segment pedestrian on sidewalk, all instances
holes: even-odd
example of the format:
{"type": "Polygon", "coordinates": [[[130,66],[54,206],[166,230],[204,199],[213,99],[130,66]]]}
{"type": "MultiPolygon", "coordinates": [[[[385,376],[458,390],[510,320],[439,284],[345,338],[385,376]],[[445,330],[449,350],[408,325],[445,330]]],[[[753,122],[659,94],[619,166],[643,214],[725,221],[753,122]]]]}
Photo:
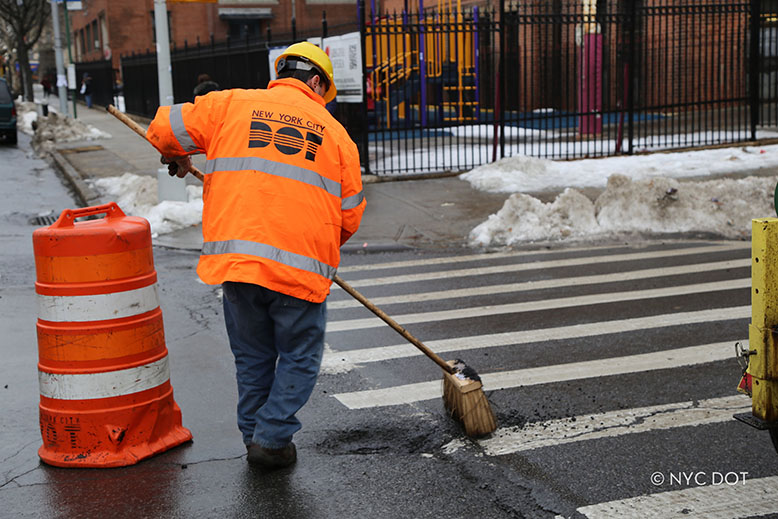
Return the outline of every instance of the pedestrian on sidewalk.
{"type": "Polygon", "coordinates": [[[92,94],[92,79],[89,73],[84,73],[82,80],[80,91],[81,94],[84,95],[84,99],[87,106],[87,108],[91,108],[93,103],[92,94]]]}
{"type": "Polygon", "coordinates": [[[162,154],[172,173],[183,179],[191,167],[190,154],[205,153],[207,158],[203,201],[203,247],[197,270],[202,282],[222,285],[225,322],[236,365],[238,392],[238,425],[248,452],[248,462],[265,467],[284,467],[296,462],[296,448],[291,438],[302,427],[296,415],[312,394],[321,364],[326,320],[326,299],[340,260],[340,248],[357,230],[365,207],[357,148],[340,123],[324,108],[336,95],[330,59],[321,49],[306,41],[289,46],[275,61],[277,77],[266,89],[248,90],[236,89],[213,92],[188,103],[159,108],[146,136],[162,154]]]}

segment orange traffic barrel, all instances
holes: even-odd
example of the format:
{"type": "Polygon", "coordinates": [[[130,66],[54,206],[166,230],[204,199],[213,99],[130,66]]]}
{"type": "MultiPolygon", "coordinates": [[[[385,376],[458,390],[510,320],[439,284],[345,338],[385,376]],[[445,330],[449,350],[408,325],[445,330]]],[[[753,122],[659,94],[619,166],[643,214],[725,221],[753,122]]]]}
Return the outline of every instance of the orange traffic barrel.
{"type": "Polygon", "coordinates": [[[39,354],[40,424],[43,443],[38,452],[41,459],[48,464],[65,467],[110,467],[130,465],[191,440],[191,432],[182,426],[181,410],[174,401],[164,336],[162,312],[159,305],[149,222],[143,218],[126,216],[115,202],[103,205],[63,211],[54,224],[34,230],[33,241],[37,275],[36,290],[38,305],[37,333],[39,354]],[[79,221],[75,219],[102,214],[103,218],[79,221]]]}

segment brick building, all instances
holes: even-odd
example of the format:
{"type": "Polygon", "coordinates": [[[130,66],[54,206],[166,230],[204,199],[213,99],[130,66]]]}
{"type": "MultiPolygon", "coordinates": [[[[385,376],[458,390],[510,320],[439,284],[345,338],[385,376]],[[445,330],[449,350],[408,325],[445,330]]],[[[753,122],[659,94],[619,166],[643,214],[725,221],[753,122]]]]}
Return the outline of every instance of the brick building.
{"type": "MultiPolygon", "coordinates": [[[[216,2],[167,2],[171,46],[179,47],[209,41],[213,37],[217,42],[228,38],[265,37],[269,29],[273,35],[292,34],[292,13],[294,12],[298,38],[321,35],[322,15],[325,11],[330,34],[337,34],[338,28],[343,26],[356,27],[356,0],[220,0],[216,2]]],[[[115,71],[120,71],[120,56],[155,49],[154,0],[82,0],[82,10],[70,12],[71,49],[74,61],[80,62],[110,59],[115,71]]]]}

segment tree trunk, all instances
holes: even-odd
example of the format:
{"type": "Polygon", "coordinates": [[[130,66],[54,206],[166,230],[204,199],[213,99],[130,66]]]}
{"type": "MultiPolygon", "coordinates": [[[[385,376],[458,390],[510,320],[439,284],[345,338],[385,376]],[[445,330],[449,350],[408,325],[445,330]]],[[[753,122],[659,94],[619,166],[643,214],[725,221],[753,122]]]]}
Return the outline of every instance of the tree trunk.
{"type": "Polygon", "coordinates": [[[27,101],[34,102],[33,93],[33,88],[32,73],[29,61],[29,50],[22,37],[17,40],[17,58],[20,70],[23,93],[23,98],[27,101]]]}

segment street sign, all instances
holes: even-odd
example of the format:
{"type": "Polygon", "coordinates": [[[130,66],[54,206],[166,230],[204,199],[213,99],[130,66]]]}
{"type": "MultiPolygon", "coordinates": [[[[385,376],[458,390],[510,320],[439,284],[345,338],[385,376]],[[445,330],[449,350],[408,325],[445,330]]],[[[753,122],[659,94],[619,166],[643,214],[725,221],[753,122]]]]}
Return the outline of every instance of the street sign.
{"type": "Polygon", "coordinates": [[[57,0],[57,3],[62,4],[60,3],[65,3],[68,11],[74,11],[83,9],[82,0],[57,0]]]}
{"type": "Polygon", "coordinates": [[[76,74],[76,69],[74,63],[69,63],[67,70],[67,83],[68,89],[73,90],[77,89],[76,74]]]}

